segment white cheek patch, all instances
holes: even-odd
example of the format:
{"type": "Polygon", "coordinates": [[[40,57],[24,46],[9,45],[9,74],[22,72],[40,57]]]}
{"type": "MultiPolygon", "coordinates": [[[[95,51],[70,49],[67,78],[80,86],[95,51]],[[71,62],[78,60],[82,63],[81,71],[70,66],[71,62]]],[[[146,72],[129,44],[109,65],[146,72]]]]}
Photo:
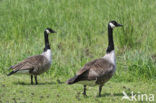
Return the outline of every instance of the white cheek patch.
{"type": "Polygon", "coordinates": [[[112,28],[116,27],[115,26],[113,23],[109,23],[109,24],[111,27],[112,28]]]}
{"type": "Polygon", "coordinates": [[[50,32],[47,28],[46,31],[48,35],[50,32]]]}

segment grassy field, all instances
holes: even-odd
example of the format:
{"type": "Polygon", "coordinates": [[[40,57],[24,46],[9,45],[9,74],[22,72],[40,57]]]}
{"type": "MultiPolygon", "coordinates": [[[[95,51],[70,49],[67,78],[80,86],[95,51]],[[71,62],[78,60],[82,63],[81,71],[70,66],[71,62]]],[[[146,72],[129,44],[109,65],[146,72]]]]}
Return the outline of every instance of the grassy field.
{"type": "MultiPolygon", "coordinates": [[[[144,81],[136,82],[117,82],[111,81],[106,84],[103,88],[102,95],[102,97],[98,97],[98,87],[87,87],[87,97],[82,96],[83,86],[78,84],[69,86],[63,82],[67,79],[62,78],[58,79],[54,79],[51,77],[45,76],[41,78],[40,76],[39,81],[39,85],[30,85],[30,81],[28,77],[24,76],[14,76],[9,78],[5,76],[0,76],[0,88],[3,90],[0,90],[0,103],[27,103],[126,103],[130,102],[131,103],[133,101],[123,100],[122,99],[123,95],[122,92],[125,91],[130,97],[133,90],[135,94],[140,95],[146,93],[149,99],[149,94],[153,94],[156,95],[156,87],[154,82],[142,82],[144,81]],[[24,82],[23,80],[24,77],[24,82]]],[[[144,98],[144,102],[146,100],[145,96],[144,98]]]]}
{"type": "Polygon", "coordinates": [[[156,94],[156,51],[156,17],[156,1],[154,0],[77,0],[0,0],[0,102],[4,103],[9,102],[9,103],[16,102],[24,102],[28,103],[31,102],[35,103],[42,102],[73,102],[115,102],[120,103],[123,95],[121,91],[126,91],[130,93],[132,91],[136,92],[156,94]],[[81,85],[77,85],[69,86],[63,83],[59,83],[58,81],[64,82],[69,78],[75,75],[76,71],[80,69],[87,62],[100,57],[104,56],[107,46],[107,25],[110,20],[115,20],[124,25],[123,28],[114,29],[114,37],[117,65],[117,69],[116,73],[111,80],[107,83],[102,92],[103,96],[100,98],[96,97],[98,90],[97,86],[93,88],[89,87],[88,97],[84,98],[81,93],[83,89],[81,85]],[[58,33],[53,35],[49,36],[51,47],[53,54],[53,61],[51,69],[45,74],[40,76],[39,81],[40,85],[36,86],[29,85],[29,81],[30,77],[22,75],[7,77],[8,69],[11,65],[15,64],[27,57],[30,56],[42,53],[44,46],[43,30],[48,27],[54,29],[58,33]]]}

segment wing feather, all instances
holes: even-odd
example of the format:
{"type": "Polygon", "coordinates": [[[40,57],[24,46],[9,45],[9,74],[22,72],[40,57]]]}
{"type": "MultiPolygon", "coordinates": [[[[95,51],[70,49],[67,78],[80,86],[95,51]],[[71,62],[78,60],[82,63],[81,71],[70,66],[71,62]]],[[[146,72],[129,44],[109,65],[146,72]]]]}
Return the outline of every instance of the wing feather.
{"type": "Polygon", "coordinates": [[[81,69],[80,70],[77,74],[79,78],[79,82],[81,80],[96,80],[98,76],[99,77],[104,76],[105,75],[112,70],[112,69],[114,65],[105,59],[103,58],[99,58],[101,59],[97,59],[92,61],[88,63],[81,69]]]}
{"type": "Polygon", "coordinates": [[[42,55],[35,55],[37,56],[32,56],[23,60],[23,61],[11,67],[14,71],[25,70],[29,70],[34,68],[37,67],[41,66],[44,62],[45,57],[42,55]]]}

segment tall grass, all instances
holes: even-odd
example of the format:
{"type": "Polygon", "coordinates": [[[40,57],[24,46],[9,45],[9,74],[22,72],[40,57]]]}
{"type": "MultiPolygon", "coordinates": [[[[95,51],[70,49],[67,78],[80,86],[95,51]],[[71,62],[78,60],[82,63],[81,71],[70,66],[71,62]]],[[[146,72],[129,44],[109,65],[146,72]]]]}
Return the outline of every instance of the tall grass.
{"type": "Polygon", "coordinates": [[[53,64],[51,69],[46,74],[55,77],[68,77],[72,76],[87,62],[100,57],[104,55],[107,47],[107,23],[111,20],[115,20],[124,25],[123,29],[122,27],[114,30],[115,47],[117,56],[117,71],[116,75],[113,80],[127,80],[135,80],[133,78],[147,79],[151,79],[156,77],[155,65],[151,56],[156,53],[155,40],[156,15],[155,10],[156,9],[155,4],[156,4],[155,0],[110,0],[112,1],[104,0],[32,0],[1,0],[0,3],[0,72],[4,74],[7,73],[7,69],[9,66],[17,63],[23,59],[29,56],[41,53],[43,49],[44,45],[43,36],[43,32],[46,27],[50,27],[57,31],[57,34],[52,35],[49,37],[51,46],[53,53],[53,64]]]}

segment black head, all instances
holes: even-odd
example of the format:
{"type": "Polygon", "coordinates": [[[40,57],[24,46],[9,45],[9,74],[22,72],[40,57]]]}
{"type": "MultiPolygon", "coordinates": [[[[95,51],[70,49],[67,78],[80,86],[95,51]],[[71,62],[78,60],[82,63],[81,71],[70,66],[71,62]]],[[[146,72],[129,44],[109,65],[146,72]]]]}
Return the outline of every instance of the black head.
{"type": "Polygon", "coordinates": [[[45,31],[47,34],[53,33],[57,33],[55,31],[50,28],[46,28],[45,31]]]}
{"type": "Polygon", "coordinates": [[[108,25],[112,28],[119,27],[123,26],[123,25],[118,23],[115,21],[110,21],[108,25]]]}

